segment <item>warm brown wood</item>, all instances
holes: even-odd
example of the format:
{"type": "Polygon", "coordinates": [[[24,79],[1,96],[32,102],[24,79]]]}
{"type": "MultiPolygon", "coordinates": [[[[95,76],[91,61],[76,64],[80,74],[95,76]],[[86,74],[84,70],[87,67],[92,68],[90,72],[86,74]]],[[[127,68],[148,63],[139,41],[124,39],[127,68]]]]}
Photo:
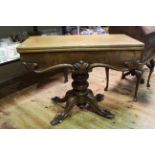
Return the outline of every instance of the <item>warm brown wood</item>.
{"type": "Polygon", "coordinates": [[[131,51],[122,52],[120,55],[120,51],[105,51],[104,53],[101,51],[96,53],[95,51],[93,52],[79,52],[77,53],[73,51],[71,52],[67,53],[61,53],[55,52],[49,53],[51,52],[33,54],[31,53],[21,54],[21,61],[30,62],[34,62],[38,64],[39,66],[39,68],[43,68],[59,64],[71,64],[75,63],[80,60],[91,63],[96,63],[96,62],[100,63],[104,63],[115,66],[123,68],[125,68],[124,62],[129,61],[135,61],[141,57],[142,51],[137,51],[129,52],[131,51]]]}
{"type": "Polygon", "coordinates": [[[117,50],[122,50],[120,49],[127,50],[136,50],[142,50],[145,48],[144,47],[143,43],[132,38],[126,35],[120,34],[122,35],[117,34],[119,35],[108,35],[104,36],[100,35],[86,36],[81,36],[77,35],[71,36],[39,36],[31,37],[29,38],[18,47],[18,51],[21,53],[25,53],[30,52],[30,53],[35,52],[42,52],[47,51],[51,52],[60,51],[78,51],[103,50],[112,50],[110,49],[117,50]]]}
{"type": "Polygon", "coordinates": [[[139,64],[143,58],[144,44],[126,35],[119,34],[117,35],[108,35],[104,36],[100,35],[86,36],[45,36],[31,37],[21,44],[18,48],[18,52],[20,52],[21,57],[21,61],[26,62],[25,64],[32,70],[34,70],[37,63],[37,69],[45,70],[45,69],[55,65],[62,64],[73,64],[81,60],[90,63],[102,63],[107,64],[114,67],[118,70],[122,70],[126,69],[131,70],[141,70],[144,64],[139,64]]]}
{"type": "Polygon", "coordinates": [[[51,66],[59,64],[70,63],[72,64],[77,62],[80,60],[91,63],[107,63],[107,64],[119,67],[125,67],[123,62],[130,61],[136,61],[137,59],[141,59],[143,55],[144,44],[132,38],[125,35],[109,35],[105,36],[95,35],[93,36],[45,36],[31,37],[21,44],[17,49],[18,51],[21,55],[21,61],[31,62],[35,62],[38,63],[39,67],[42,68],[51,66]]]}
{"type": "Polygon", "coordinates": [[[62,102],[66,102],[66,106],[65,107],[64,112],[55,117],[51,122],[52,125],[56,125],[61,122],[67,117],[68,117],[72,110],[74,106],[77,106],[83,109],[85,108],[86,109],[90,110],[95,113],[109,119],[113,118],[113,114],[110,112],[104,109],[99,107],[98,102],[102,101],[103,99],[103,95],[101,94],[94,95],[91,89],[88,88],[89,84],[87,80],[88,80],[89,76],[88,72],[97,65],[94,64],[92,65],[83,61],[80,61],[72,65],[71,68],[72,66],[72,75],[71,75],[73,80],[72,85],[73,89],[69,90],[65,95],[66,96],[62,98],[58,97],[54,97],[53,100],[56,103],[62,102]]]}
{"type": "Polygon", "coordinates": [[[71,69],[72,73],[73,81],[73,89],[69,91],[70,93],[67,92],[65,96],[70,96],[65,99],[66,103],[66,107],[63,113],[57,117],[52,121],[52,125],[58,124],[68,116],[74,105],[81,104],[81,100],[90,106],[91,110],[102,116],[109,118],[113,117],[111,113],[105,110],[101,110],[97,104],[98,100],[97,99],[100,95],[95,97],[90,89],[85,88],[86,83],[86,79],[82,82],[77,82],[90,72],[94,67],[105,67],[112,68],[118,70],[124,70],[126,67],[130,70],[135,69],[137,77],[137,81],[135,93],[135,99],[137,99],[137,95],[139,83],[142,73],[142,69],[143,65],[141,62],[143,54],[144,44],[136,40],[125,35],[111,35],[103,36],[99,35],[89,36],[79,36],[68,36],[36,37],[31,37],[28,39],[17,48],[21,55],[21,59],[26,66],[31,70],[33,70],[37,73],[42,73],[46,72],[51,71],[55,68],[64,68],[71,69]],[[77,79],[73,76],[76,75],[77,79]],[[80,90],[77,90],[79,86],[80,90]]]}

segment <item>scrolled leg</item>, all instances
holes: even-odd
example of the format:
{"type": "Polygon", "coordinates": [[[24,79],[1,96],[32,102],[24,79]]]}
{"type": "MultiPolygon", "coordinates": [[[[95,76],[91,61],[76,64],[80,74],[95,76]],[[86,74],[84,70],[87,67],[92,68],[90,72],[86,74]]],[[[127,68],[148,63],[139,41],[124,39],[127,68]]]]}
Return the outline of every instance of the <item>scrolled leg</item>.
{"type": "Polygon", "coordinates": [[[69,97],[67,100],[64,112],[61,114],[57,116],[50,122],[52,126],[53,125],[56,125],[62,122],[69,114],[76,103],[77,101],[77,97],[73,96],[75,97],[69,97]]]}
{"type": "Polygon", "coordinates": [[[91,91],[87,96],[87,100],[89,104],[89,106],[91,109],[93,111],[99,115],[104,116],[102,117],[109,118],[110,119],[114,117],[112,113],[104,109],[100,109],[100,108],[97,103],[97,101],[95,97],[91,91]]]}

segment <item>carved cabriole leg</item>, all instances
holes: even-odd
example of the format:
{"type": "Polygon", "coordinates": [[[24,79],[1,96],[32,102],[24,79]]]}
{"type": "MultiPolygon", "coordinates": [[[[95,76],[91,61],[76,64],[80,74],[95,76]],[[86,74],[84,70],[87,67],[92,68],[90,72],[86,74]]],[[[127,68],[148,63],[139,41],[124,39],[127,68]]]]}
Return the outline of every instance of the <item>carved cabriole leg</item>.
{"type": "Polygon", "coordinates": [[[106,86],[104,90],[107,91],[108,90],[109,82],[109,68],[107,67],[105,67],[106,77],[106,86]]]}
{"type": "Polygon", "coordinates": [[[150,87],[150,79],[152,74],[154,70],[154,62],[153,58],[150,62],[150,64],[147,64],[147,66],[150,70],[149,75],[147,81],[147,87],[150,87]]]}
{"type": "Polygon", "coordinates": [[[136,86],[135,90],[134,101],[137,101],[137,95],[140,82],[142,77],[143,71],[141,70],[135,70],[135,74],[137,79],[136,86]]]}

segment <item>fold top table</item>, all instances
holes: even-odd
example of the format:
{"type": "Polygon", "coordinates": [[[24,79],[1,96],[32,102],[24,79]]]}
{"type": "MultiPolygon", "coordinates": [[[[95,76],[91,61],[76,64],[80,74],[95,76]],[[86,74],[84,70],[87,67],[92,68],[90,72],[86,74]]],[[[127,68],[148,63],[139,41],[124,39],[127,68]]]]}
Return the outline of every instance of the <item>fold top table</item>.
{"type": "Polygon", "coordinates": [[[94,35],[90,36],[50,36],[30,37],[17,48],[18,51],[21,55],[21,59],[26,66],[30,66],[36,73],[41,73],[52,70],[58,68],[64,68],[71,69],[72,77],[73,80],[72,85],[73,89],[67,91],[64,97],[62,98],[57,97],[53,98],[53,102],[66,102],[65,107],[63,112],[54,118],[51,122],[52,126],[62,122],[66,117],[68,117],[72,109],[75,105],[83,109],[84,108],[96,113],[97,114],[110,119],[113,118],[113,114],[105,109],[99,107],[98,102],[103,100],[103,95],[101,94],[94,95],[92,90],[88,88],[89,84],[88,80],[89,76],[89,72],[96,67],[105,67],[117,69],[119,68],[120,70],[126,68],[132,69],[133,68],[138,70],[134,70],[138,78],[136,88],[136,93],[137,95],[138,86],[142,73],[140,69],[141,66],[140,61],[143,55],[144,44],[136,40],[125,35],[108,35],[104,36],[98,35],[94,35]]]}
{"type": "Polygon", "coordinates": [[[30,37],[18,47],[18,49],[20,53],[31,52],[40,52],[47,51],[47,50],[51,52],[54,51],[73,51],[79,50],[77,51],[94,50],[109,50],[113,49],[117,50],[118,49],[129,50],[134,49],[141,50],[144,48],[144,44],[141,42],[130,37],[126,35],[120,34],[122,35],[117,34],[119,35],[104,35],[106,36],[101,35],[81,36],[77,35],[69,36],[42,36],[30,37]]]}
{"type": "Polygon", "coordinates": [[[20,45],[17,49],[21,56],[21,60],[27,62],[33,62],[37,63],[41,67],[47,67],[59,64],[69,63],[72,64],[80,60],[82,60],[91,63],[105,63],[114,66],[120,67],[124,67],[124,62],[141,60],[143,55],[144,45],[143,43],[132,38],[126,35],[120,34],[115,35],[100,35],[82,36],[78,35],[68,36],[38,36],[30,37],[20,45]]]}

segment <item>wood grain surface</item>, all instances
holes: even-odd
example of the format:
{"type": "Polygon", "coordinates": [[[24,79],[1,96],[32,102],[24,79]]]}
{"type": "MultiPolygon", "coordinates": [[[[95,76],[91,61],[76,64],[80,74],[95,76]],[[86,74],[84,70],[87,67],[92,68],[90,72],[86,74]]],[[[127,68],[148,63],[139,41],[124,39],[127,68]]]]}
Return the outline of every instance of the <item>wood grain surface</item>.
{"type": "Polygon", "coordinates": [[[130,49],[131,50],[133,49],[140,50],[144,49],[144,45],[143,43],[132,38],[126,35],[120,34],[116,34],[118,35],[106,35],[104,36],[100,35],[82,36],[78,35],[64,36],[38,36],[30,37],[17,48],[19,53],[30,52],[40,52],[47,51],[51,52],[60,51],[80,51],[103,50],[101,51],[108,50],[112,50],[110,49],[117,50],[126,50],[130,49]]]}
{"type": "Polygon", "coordinates": [[[73,36],[39,36],[31,37],[21,44],[17,49],[21,56],[21,61],[33,63],[33,62],[37,63],[39,68],[44,68],[60,64],[72,64],[82,60],[89,63],[103,63],[107,64],[121,68],[125,68],[125,62],[130,61],[135,62],[138,60],[142,60],[144,48],[144,44],[126,35],[117,34],[119,35],[109,35],[101,36],[103,35],[81,36],[77,35],[73,36]]]}
{"type": "MultiPolygon", "coordinates": [[[[56,75],[45,77],[41,81],[27,87],[21,90],[17,89],[23,84],[19,82],[17,86],[13,88],[17,91],[9,95],[0,99],[0,128],[44,128],[42,129],[53,128],[58,129],[62,128],[64,129],[69,128],[78,129],[85,128],[89,129],[92,128],[96,129],[101,128],[107,128],[111,129],[115,128],[119,129],[126,128],[130,129],[133,128],[155,128],[155,87],[155,71],[153,74],[151,81],[151,87],[146,89],[146,85],[140,85],[138,102],[133,102],[133,92],[135,85],[135,79],[130,76],[123,80],[121,80],[121,73],[116,71],[110,70],[110,76],[109,91],[104,92],[105,82],[105,72],[103,68],[96,68],[90,74],[90,80],[89,78],[90,88],[96,93],[104,93],[105,97],[104,101],[100,102],[99,105],[109,110],[114,114],[115,114],[115,118],[111,120],[104,118],[93,113],[85,110],[79,110],[76,106],[73,110],[73,115],[62,123],[56,126],[51,126],[50,122],[58,113],[63,111],[64,104],[60,104],[56,105],[51,101],[51,97],[58,95],[59,96],[63,96],[67,90],[71,89],[71,79],[69,76],[69,82],[64,84],[63,81],[64,81],[63,74],[56,75]]],[[[144,77],[148,77],[148,69],[145,69],[144,77]]]]}

